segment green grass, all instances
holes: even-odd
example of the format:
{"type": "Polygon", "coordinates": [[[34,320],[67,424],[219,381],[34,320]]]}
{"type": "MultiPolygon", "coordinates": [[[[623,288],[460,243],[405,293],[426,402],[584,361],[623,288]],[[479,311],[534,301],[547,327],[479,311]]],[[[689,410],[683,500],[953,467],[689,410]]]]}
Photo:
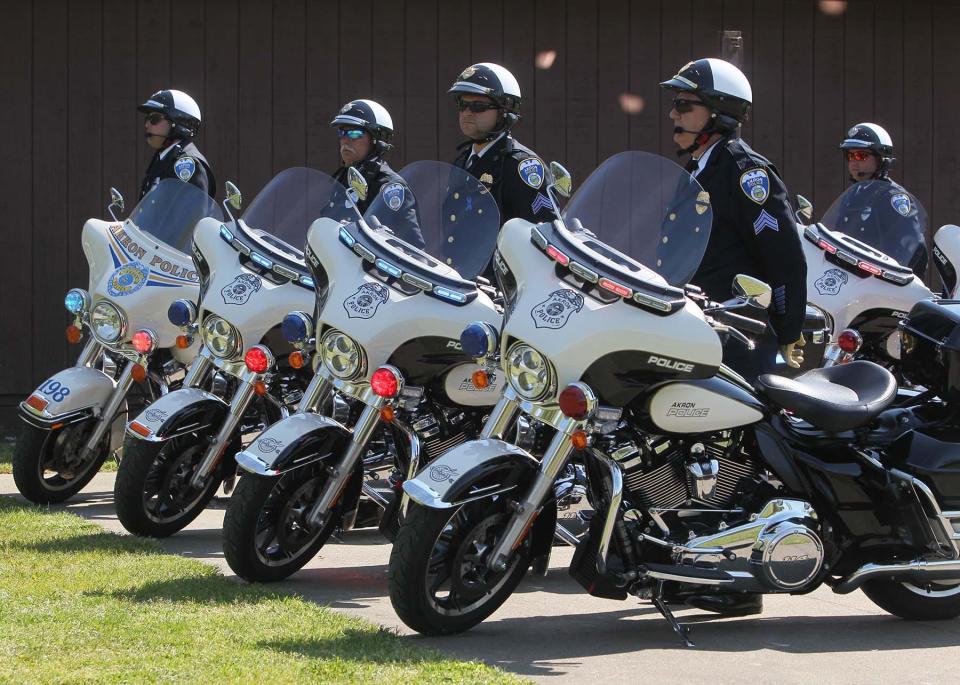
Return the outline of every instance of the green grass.
{"type": "MultiPolygon", "coordinates": [[[[14,443],[10,442],[0,442],[0,474],[7,474],[11,473],[13,452],[14,448],[14,443]]],[[[106,459],[100,469],[100,471],[116,471],[118,467],[118,462],[111,456],[106,459]]]]}
{"type": "Polygon", "coordinates": [[[516,683],[522,680],[479,663],[457,661],[416,646],[389,631],[305,601],[300,598],[225,579],[210,565],[162,553],[154,542],[109,533],[75,516],[0,498],[0,682],[327,682],[373,682],[516,683]]]}

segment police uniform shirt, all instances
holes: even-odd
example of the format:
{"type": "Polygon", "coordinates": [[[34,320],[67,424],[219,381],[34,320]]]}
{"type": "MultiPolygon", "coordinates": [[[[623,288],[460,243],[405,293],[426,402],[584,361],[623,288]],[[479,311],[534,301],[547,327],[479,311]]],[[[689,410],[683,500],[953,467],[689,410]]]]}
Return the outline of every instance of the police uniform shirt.
{"type": "MultiPolygon", "coordinates": [[[[356,203],[360,213],[364,213],[383,191],[382,203],[383,209],[378,212],[377,219],[393,231],[396,236],[417,247],[422,247],[424,242],[419,226],[414,195],[401,176],[394,171],[380,156],[376,155],[367,158],[354,166],[363,176],[367,183],[367,197],[356,203]]],[[[348,166],[341,166],[334,173],[333,178],[345,187],[349,189],[348,166]]],[[[340,218],[353,219],[351,211],[340,218]]]]}
{"type": "Polygon", "coordinates": [[[194,143],[178,140],[173,144],[155,153],[146,172],[141,188],[140,199],[162,180],[170,178],[176,178],[196,186],[209,194],[212,199],[216,197],[216,182],[209,164],[194,143]]]}
{"type": "Polygon", "coordinates": [[[693,281],[713,300],[724,301],[732,296],[731,286],[735,275],[742,273],[761,279],[773,288],[773,296],[769,314],[780,345],[795,342],[800,336],[805,316],[806,299],[806,262],[786,188],[774,166],[740,139],[725,139],[718,142],[696,178],[709,194],[713,215],[713,224],[707,248],[693,281]]]}

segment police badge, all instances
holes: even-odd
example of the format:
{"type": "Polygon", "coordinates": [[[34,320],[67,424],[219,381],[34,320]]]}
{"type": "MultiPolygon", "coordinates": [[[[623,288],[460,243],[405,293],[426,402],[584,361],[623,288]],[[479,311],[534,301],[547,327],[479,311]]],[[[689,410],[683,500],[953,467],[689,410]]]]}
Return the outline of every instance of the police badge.
{"type": "Polygon", "coordinates": [[[196,162],[190,157],[186,156],[180,158],[175,162],[174,167],[175,172],[178,178],[184,182],[188,182],[194,174],[196,169],[196,162]]]}
{"type": "Polygon", "coordinates": [[[905,217],[909,216],[912,211],[912,204],[908,195],[902,193],[898,193],[891,198],[891,206],[900,214],[905,217]]]}
{"type": "Polygon", "coordinates": [[[261,289],[262,285],[261,279],[257,276],[252,274],[240,274],[229,284],[222,289],[221,292],[225,304],[241,305],[247,302],[253,294],[261,289]]]}
{"type": "Polygon", "coordinates": [[[343,306],[349,318],[361,318],[368,319],[374,316],[380,304],[389,301],[389,292],[385,286],[375,283],[363,283],[357,291],[343,302],[343,306]]]}
{"type": "Polygon", "coordinates": [[[384,188],[383,193],[383,197],[386,204],[392,211],[396,211],[400,209],[403,203],[405,193],[403,184],[397,183],[391,183],[384,188]]]}
{"type": "Polygon", "coordinates": [[[136,292],[146,284],[150,269],[144,264],[138,261],[132,261],[116,269],[108,280],[107,291],[110,296],[117,297],[125,296],[136,292]]]}
{"type": "Polygon", "coordinates": [[[828,269],[821,277],[816,280],[814,284],[818,292],[822,295],[836,295],[840,291],[841,287],[848,282],[848,274],[841,270],[837,269],[828,269]]]}
{"type": "Polygon", "coordinates": [[[535,306],[531,312],[536,328],[547,328],[558,329],[563,327],[567,322],[571,314],[578,312],[582,309],[584,302],[583,296],[571,289],[563,289],[552,292],[546,300],[535,306]]]}

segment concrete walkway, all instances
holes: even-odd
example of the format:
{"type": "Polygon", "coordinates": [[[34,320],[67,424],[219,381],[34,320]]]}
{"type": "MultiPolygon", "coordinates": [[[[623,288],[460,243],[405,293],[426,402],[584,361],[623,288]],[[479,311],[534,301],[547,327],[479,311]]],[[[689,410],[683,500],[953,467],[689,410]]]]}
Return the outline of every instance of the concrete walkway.
{"type": "MultiPolygon", "coordinates": [[[[721,620],[693,609],[677,612],[683,622],[691,626],[695,649],[683,648],[653,606],[633,599],[621,602],[591,598],[565,571],[573,550],[557,548],[547,577],[528,577],[502,608],[484,623],[465,634],[441,639],[413,636],[394,614],[387,593],[388,544],[375,530],[349,532],[341,543],[331,542],[300,572],[277,587],[396,630],[412,639],[461,658],[478,659],[544,683],[779,683],[956,683],[960,669],[960,621],[911,623],[895,619],[877,608],[860,591],[841,597],[824,588],[806,596],[767,596],[762,616],[721,620]]],[[[226,501],[220,498],[186,530],[161,542],[165,550],[215,565],[227,576],[233,576],[222,555],[220,531],[226,501]]],[[[84,492],[62,507],[112,531],[123,532],[113,508],[113,474],[99,474],[84,492]]],[[[0,475],[0,494],[18,496],[10,475],[0,475]]]]}

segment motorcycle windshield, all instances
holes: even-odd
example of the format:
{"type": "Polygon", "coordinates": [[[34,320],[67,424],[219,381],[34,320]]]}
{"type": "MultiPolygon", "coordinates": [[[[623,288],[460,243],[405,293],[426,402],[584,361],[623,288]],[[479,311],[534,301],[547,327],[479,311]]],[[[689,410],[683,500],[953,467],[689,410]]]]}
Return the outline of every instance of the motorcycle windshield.
{"type": "Polygon", "coordinates": [[[223,221],[223,210],[206,192],[191,184],[175,179],[163,179],[146,194],[128,216],[128,220],[141,230],[146,232],[166,245],[183,253],[190,254],[190,246],[195,225],[203,218],[210,217],[223,221]]]}
{"type": "Polygon", "coordinates": [[[405,166],[399,173],[407,184],[408,190],[396,184],[386,184],[366,210],[365,219],[368,226],[378,231],[386,229],[409,246],[419,249],[456,270],[463,279],[472,280],[482,273],[492,257],[500,225],[499,212],[496,202],[485,186],[463,169],[438,161],[418,161],[405,166]],[[413,208],[404,194],[413,191],[413,208]]]}
{"type": "Polygon", "coordinates": [[[912,194],[885,181],[871,180],[858,183],[849,188],[835,200],[823,217],[821,223],[830,230],[839,233],[884,254],[905,267],[912,267],[915,259],[926,250],[925,236],[928,222],[926,210],[912,194]]]}
{"type": "MultiPolygon", "coordinates": [[[[637,151],[629,151],[614,155],[601,164],[574,194],[563,212],[564,227],[575,235],[592,233],[602,243],[634,261],[656,272],[671,285],[681,287],[689,282],[699,265],[708,244],[712,223],[712,213],[708,195],[691,175],[675,163],[661,156],[637,151]]],[[[591,242],[580,237],[588,247],[591,242]]]]}
{"type": "Polygon", "coordinates": [[[356,218],[356,214],[348,200],[346,190],[341,184],[325,173],[305,167],[285,169],[278,174],[260,191],[240,218],[240,230],[266,250],[276,255],[303,261],[303,248],[309,226],[319,217],[328,217],[338,220],[356,218]]]}

